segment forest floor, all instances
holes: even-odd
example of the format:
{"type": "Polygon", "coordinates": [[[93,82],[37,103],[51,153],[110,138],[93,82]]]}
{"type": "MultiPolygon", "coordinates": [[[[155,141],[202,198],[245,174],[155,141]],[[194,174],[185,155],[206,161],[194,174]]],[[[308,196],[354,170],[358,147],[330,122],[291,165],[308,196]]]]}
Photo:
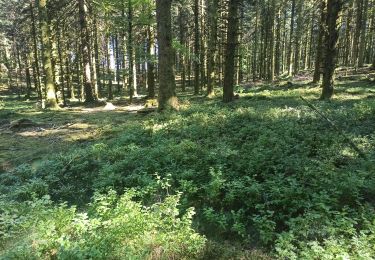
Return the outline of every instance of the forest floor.
{"type": "MultiPolygon", "coordinates": [[[[227,244],[224,248],[214,243],[205,255],[205,259],[231,259],[241,256],[247,259],[268,259],[268,255],[255,250],[238,251],[230,241],[234,231],[246,241],[245,249],[261,247],[265,252],[272,247],[270,256],[275,252],[273,243],[287,222],[291,230],[299,226],[288,221],[317,201],[317,205],[334,204],[338,212],[343,208],[361,205],[375,205],[371,188],[367,187],[368,174],[375,171],[374,157],[375,151],[375,72],[367,69],[356,71],[342,69],[338,71],[334,98],[329,102],[318,101],[322,88],[311,83],[309,74],[302,74],[294,78],[271,83],[260,82],[243,84],[235,89],[241,98],[230,104],[222,104],[219,90],[216,97],[209,99],[203,96],[194,96],[190,93],[180,93],[181,111],[172,113],[137,113],[143,109],[147,100],[141,99],[130,106],[126,100],[113,101],[114,107],[102,105],[94,107],[86,107],[72,103],[70,107],[55,111],[42,111],[36,107],[35,101],[19,101],[17,96],[4,89],[0,90],[0,174],[8,172],[24,163],[35,169],[42,169],[41,164],[52,158],[51,174],[72,182],[68,189],[57,190],[53,181],[40,176],[58,200],[67,200],[73,203],[87,203],[87,196],[91,196],[93,189],[110,186],[121,191],[125,187],[145,187],[154,180],[152,176],[156,172],[167,176],[170,172],[175,184],[187,194],[182,204],[186,207],[195,206],[200,219],[205,219],[199,228],[209,238],[227,244]],[[302,100],[301,96],[334,122],[339,129],[366,155],[368,159],[361,159],[344,138],[302,100]],[[259,222],[260,215],[262,223],[254,233],[254,237],[247,237],[243,230],[259,222]],[[250,222],[242,216],[242,212],[257,212],[250,222]],[[335,193],[328,188],[339,180],[342,184],[335,193]],[[66,174],[66,169],[77,163],[77,168],[71,169],[72,176],[66,174]],[[329,198],[334,196],[348,196],[333,202],[329,198]],[[53,168],[55,164],[65,165],[62,170],[53,168]],[[75,175],[82,177],[82,182],[77,181],[75,175]],[[214,208],[221,209],[221,213],[214,213],[214,208]],[[231,221],[229,216],[239,217],[231,221]],[[305,198],[302,194],[306,194],[312,198],[305,198]],[[85,180],[90,173],[96,173],[85,180]],[[271,208],[262,212],[263,207],[271,208]]],[[[284,257],[298,252],[284,252],[284,257]]],[[[314,223],[307,222],[306,226],[313,227],[314,223]]],[[[329,208],[327,218],[332,219],[329,208]]]]}
{"type": "MultiPolygon", "coordinates": [[[[58,153],[70,148],[72,144],[84,146],[102,138],[115,138],[114,135],[103,136],[103,132],[107,132],[115,126],[117,130],[131,121],[141,120],[144,115],[136,113],[144,109],[146,100],[142,99],[137,100],[131,104],[125,99],[118,99],[112,102],[109,107],[104,104],[91,107],[87,107],[77,102],[72,102],[71,105],[58,111],[43,111],[38,108],[35,100],[20,101],[16,94],[12,94],[9,90],[2,87],[0,93],[0,172],[8,170],[21,163],[34,163],[52,153],[58,153]],[[23,125],[23,119],[31,120],[23,125]]],[[[247,105],[246,101],[251,99],[260,100],[264,99],[270,101],[280,99],[279,92],[284,97],[288,97],[282,105],[288,107],[290,101],[294,104],[303,102],[298,99],[300,95],[314,100],[319,96],[320,88],[309,83],[311,79],[308,74],[302,74],[290,81],[282,81],[272,84],[262,82],[252,83],[246,83],[236,89],[244,99],[237,101],[237,106],[247,105]]],[[[352,104],[355,100],[368,99],[375,99],[374,79],[375,75],[366,69],[357,71],[344,69],[338,72],[338,77],[333,104],[341,103],[352,104]]],[[[204,98],[193,97],[192,93],[181,93],[184,97],[181,101],[186,104],[193,102],[204,102],[204,98]]]]}
{"type": "MultiPolygon", "coordinates": [[[[38,108],[38,104],[34,100],[20,101],[17,96],[4,89],[0,93],[0,172],[8,170],[22,163],[36,163],[46,155],[51,155],[51,151],[58,153],[70,148],[72,144],[84,146],[93,141],[98,141],[102,136],[103,131],[111,129],[115,126],[120,127],[132,120],[139,120],[140,115],[137,115],[137,112],[144,109],[144,99],[136,100],[130,105],[127,100],[120,100],[114,101],[108,105],[104,104],[99,104],[94,106],[88,107],[76,102],[72,102],[70,106],[57,111],[43,111],[38,108]]],[[[110,138],[108,135],[104,138],[110,138]]]]}

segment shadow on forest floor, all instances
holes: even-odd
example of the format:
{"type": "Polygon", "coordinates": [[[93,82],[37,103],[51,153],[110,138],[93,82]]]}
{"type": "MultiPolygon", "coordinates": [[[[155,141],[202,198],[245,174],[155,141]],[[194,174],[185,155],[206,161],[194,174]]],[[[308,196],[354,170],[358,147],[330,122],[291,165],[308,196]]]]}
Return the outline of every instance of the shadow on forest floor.
{"type": "MultiPolygon", "coordinates": [[[[84,146],[102,138],[112,138],[116,133],[111,129],[124,127],[152,115],[136,113],[145,107],[147,100],[144,96],[136,98],[131,105],[128,98],[119,98],[112,100],[108,108],[106,102],[102,101],[91,106],[84,105],[77,100],[72,100],[67,106],[58,111],[42,111],[37,108],[35,100],[20,100],[17,94],[2,87],[0,91],[0,172],[11,168],[23,162],[32,162],[49,155],[52,150],[56,153],[64,151],[73,145],[84,146]],[[34,123],[30,126],[14,129],[8,129],[11,122],[26,118],[34,123]]],[[[273,109],[287,109],[304,107],[305,105],[298,97],[302,95],[325,112],[330,113],[334,110],[339,110],[343,107],[353,109],[362,100],[370,101],[375,98],[375,92],[374,83],[367,80],[351,80],[343,79],[337,80],[334,99],[330,103],[318,101],[321,88],[307,80],[305,76],[301,75],[293,81],[281,80],[273,84],[261,82],[254,83],[245,83],[235,89],[241,98],[232,104],[226,105],[221,104],[220,89],[217,96],[209,100],[203,95],[194,96],[192,87],[187,88],[186,93],[178,89],[178,94],[182,107],[182,113],[186,113],[193,104],[202,105],[202,110],[212,106],[225,107],[236,109],[246,107],[254,108],[260,113],[266,114],[273,109]]],[[[360,133],[367,134],[370,130],[366,128],[360,133]]],[[[349,128],[355,129],[353,124],[348,123],[349,128]]],[[[345,121],[345,114],[341,120],[345,121]]]]}

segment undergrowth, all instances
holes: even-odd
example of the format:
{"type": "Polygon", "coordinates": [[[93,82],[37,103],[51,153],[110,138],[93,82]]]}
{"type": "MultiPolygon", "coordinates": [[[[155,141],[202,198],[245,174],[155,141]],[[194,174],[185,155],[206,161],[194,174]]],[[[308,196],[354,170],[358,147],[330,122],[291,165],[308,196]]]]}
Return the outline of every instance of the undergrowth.
{"type": "MultiPolygon", "coordinates": [[[[375,256],[375,217],[374,213],[375,183],[374,150],[375,100],[366,96],[371,86],[361,86],[360,98],[349,92],[351,85],[342,85],[337,88],[337,99],[330,103],[315,101],[320,89],[302,86],[289,90],[275,88],[271,91],[263,87],[255,88],[241,96],[241,100],[226,106],[216,99],[202,102],[198,100],[185,100],[179,113],[152,114],[108,130],[103,134],[113,137],[62,154],[50,156],[36,167],[24,164],[1,176],[0,187],[7,205],[32,205],[48,195],[48,208],[42,203],[41,217],[33,210],[24,221],[20,210],[10,213],[1,209],[0,222],[5,223],[9,214],[22,219],[22,223],[32,223],[44,217],[53,222],[47,211],[65,215],[67,227],[54,232],[53,237],[47,239],[41,229],[48,229],[48,220],[36,227],[37,241],[47,241],[53,245],[38,245],[30,252],[64,254],[79,248],[91,256],[95,245],[109,247],[116,254],[122,254],[124,248],[112,248],[117,242],[135,248],[129,251],[139,256],[152,255],[161,247],[166,258],[187,257],[195,258],[212,256],[213,252],[206,252],[199,255],[188,255],[203,247],[204,239],[189,229],[191,224],[211,241],[236,241],[243,250],[261,249],[280,259],[370,259],[375,256]],[[130,204],[142,223],[150,221],[152,226],[139,224],[143,228],[132,231],[132,224],[128,231],[131,237],[123,241],[123,233],[114,231],[124,223],[109,220],[130,204]],[[361,159],[341,135],[298,98],[302,94],[332,119],[366,155],[368,159],[361,159]],[[120,201],[130,196],[123,189],[136,189],[137,193],[123,205],[111,204],[106,206],[106,219],[92,209],[99,198],[110,201],[114,190],[120,195],[120,201]],[[164,204],[159,201],[166,201],[172,215],[155,213],[155,209],[164,204]],[[79,210],[89,208],[85,216],[69,205],[78,205],[79,210]],[[167,233],[155,233],[155,238],[146,243],[158,227],[167,233]],[[164,217],[180,224],[170,225],[163,222],[164,217]],[[172,207],[167,203],[177,197],[180,201],[172,207]],[[191,208],[195,208],[196,215],[190,223],[191,208]],[[88,227],[81,227],[78,221],[88,221],[88,227]],[[171,233],[166,241],[159,237],[171,233]],[[69,248],[64,246],[65,238],[69,240],[69,248]],[[94,193],[94,204],[88,204],[94,193]],[[57,205],[67,200],[68,204],[57,205]]],[[[10,254],[15,246],[25,253],[33,240],[24,240],[4,252],[10,254]]],[[[11,227],[4,230],[2,235],[17,240],[11,227]]]]}

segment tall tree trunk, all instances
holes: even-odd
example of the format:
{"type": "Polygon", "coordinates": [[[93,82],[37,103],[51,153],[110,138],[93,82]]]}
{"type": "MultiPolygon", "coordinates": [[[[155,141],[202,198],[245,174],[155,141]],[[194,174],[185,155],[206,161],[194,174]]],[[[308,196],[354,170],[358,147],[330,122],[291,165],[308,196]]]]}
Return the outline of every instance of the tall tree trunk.
{"type": "Polygon", "coordinates": [[[206,75],[207,61],[206,54],[207,44],[205,31],[206,29],[206,25],[205,21],[204,10],[205,0],[200,0],[200,5],[201,9],[199,13],[200,13],[200,32],[201,30],[200,37],[200,51],[199,56],[200,62],[199,60],[200,66],[200,92],[203,93],[203,89],[206,85],[206,75]]]}
{"type": "Polygon", "coordinates": [[[102,89],[101,82],[101,75],[100,71],[99,54],[98,39],[98,35],[97,20],[95,14],[94,16],[93,24],[94,26],[93,30],[94,44],[94,56],[95,64],[96,80],[95,93],[97,97],[99,97],[100,91],[101,87],[102,89]]]}
{"type": "Polygon", "coordinates": [[[323,40],[325,33],[324,34],[325,29],[326,17],[326,0],[320,0],[320,15],[319,28],[318,41],[316,47],[316,53],[315,66],[313,78],[313,83],[317,83],[320,81],[321,77],[321,67],[322,63],[323,47],[323,40]]]}
{"type": "Polygon", "coordinates": [[[114,44],[115,48],[114,49],[115,53],[116,69],[116,77],[117,91],[119,94],[121,90],[120,79],[120,62],[119,45],[118,34],[116,34],[114,38],[114,44]]]}
{"type": "Polygon", "coordinates": [[[293,66],[292,62],[293,46],[294,29],[295,19],[295,14],[296,0],[292,0],[291,18],[290,27],[290,33],[288,50],[287,59],[288,75],[290,76],[292,73],[293,66]]]}
{"type": "Polygon", "coordinates": [[[234,84],[235,62],[235,56],[237,48],[237,36],[239,23],[238,14],[240,2],[242,0],[230,0],[229,3],[228,24],[227,39],[226,47],[225,64],[224,82],[223,91],[223,102],[229,102],[233,101],[234,97],[234,84]]]}
{"type": "Polygon", "coordinates": [[[87,21],[87,11],[88,9],[85,0],[79,0],[79,12],[80,22],[81,38],[81,42],[82,56],[84,73],[83,74],[83,80],[85,96],[85,102],[89,103],[94,101],[95,99],[93,91],[93,86],[91,78],[91,56],[90,35],[88,30],[87,21]]]}
{"type": "Polygon", "coordinates": [[[208,44],[207,67],[207,96],[213,96],[214,92],[215,76],[216,68],[215,68],[217,56],[217,36],[218,14],[218,6],[219,0],[209,0],[208,13],[209,35],[208,44]]]}
{"type": "Polygon", "coordinates": [[[31,15],[32,29],[33,49],[34,59],[34,63],[35,81],[34,79],[35,86],[37,90],[38,96],[39,99],[42,100],[42,87],[40,73],[39,57],[38,52],[37,33],[34,9],[34,0],[30,0],[30,9],[31,15]]]}
{"type": "Polygon", "coordinates": [[[25,67],[26,85],[27,86],[26,91],[27,89],[26,95],[26,97],[28,100],[31,96],[32,87],[31,80],[30,65],[29,58],[27,54],[24,55],[25,67]]]}
{"type": "Polygon", "coordinates": [[[43,67],[45,75],[46,102],[45,103],[46,108],[51,108],[53,109],[58,108],[56,97],[56,89],[53,77],[54,72],[52,66],[52,49],[50,39],[49,23],[47,5],[47,0],[39,0],[39,10],[40,24],[42,44],[43,67]]]}
{"type": "Polygon", "coordinates": [[[72,83],[71,66],[71,57],[69,51],[70,53],[70,45],[68,42],[68,44],[65,55],[66,57],[66,77],[67,89],[68,93],[67,94],[68,98],[70,98],[75,99],[75,97],[74,88],[72,83]]]}
{"type": "Polygon", "coordinates": [[[156,0],[156,13],[158,26],[157,26],[159,50],[158,54],[159,58],[159,98],[158,96],[159,104],[159,110],[174,109],[178,109],[178,100],[175,92],[176,84],[175,86],[174,63],[174,51],[172,45],[172,35],[171,12],[171,6],[172,0],[156,0]]]}
{"type": "Polygon", "coordinates": [[[299,72],[300,68],[301,55],[301,48],[300,39],[302,38],[303,34],[302,28],[303,24],[303,0],[298,0],[296,8],[297,21],[296,22],[296,30],[294,42],[294,63],[293,61],[294,66],[293,71],[293,75],[295,75],[299,72]]]}
{"type": "Polygon", "coordinates": [[[268,80],[273,81],[274,81],[275,70],[275,59],[274,55],[275,49],[274,39],[275,33],[275,22],[274,24],[275,18],[275,0],[271,0],[271,5],[269,8],[269,17],[268,21],[269,41],[268,62],[269,60],[268,71],[268,80]]]}
{"type": "Polygon", "coordinates": [[[111,100],[113,99],[112,78],[111,61],[110,62],[111,50],[111,41],[110,37],[109,32],[107,32],[106,39],[106,66],[107,70],[108,88],[108,99],[111,100]]]}
{"type": "Polygon", "coordinates": [[[65,88],[64,75],[65,77],[64,66],[63,53],[61,35],[61,30],[58,25],[57,30],[57,45],[58,55],[60,67],[60,77],[61,89],[61,93],[63,101],[63,105],[66,106],[65,88]]]}
{"type": "Polygon", "coordinates": [[[365,0],[355,0],[356,18],[356,25],[354,34],[353,45],[353,64],[354,66],[358,66],[359,48],[359,41],[361,37],[362,25],[362,17],[363,11],[362,13],[363,1],[365,0]]]}
{"type": "Polygon", "coordinates": [[[200,86],[200,45],[199,16],[199,0],[194,0],[194,94],[197,95],[199,94],[200,86]]]}
{"type": "Polygon", "coordinates": [[[255,34],[254,38],[253,47],[253,58],[252,65],[253,77],[253,81],[255,82],[257,77],[257,73],[258,65],[257,67],[258,61],[257,57],[258,55],[258,43],[259,27],[258,22],[259,24],[259,5],[257,0],[256,4],[255,25],[255,29],[254,34],[255,34]]]}
{"type": "Polygon", "coordinates": [[[351,48],[351,42],[352,44],[351,38],[352,22],[353,10],[352,5],[347,8],[347,17],[345,25],[345,49],[344,58],[343,62],[345,66],[348,66],[350,64],[351,48]]]}
{"type": "MultiPolygon", "coordinates": [[[[179,37],[180,45],[182,46],[186,46],[186,31],[185,33],[186,27],[186,20],[185,22],[186,16],[185,11],[183,6],[182,5],[179,9],[179,28],[180,32],[179,33],[179,37]]],[[[181,89],[184,93],[186,90],[186,54],[187,53],[183,52],[179,55],[181,55],[181,89]]]]}
{"type": "Polygon", "coordinates": [[[135,74],[136,76],[135,61],[134,56],[133,35],[133,6],[132,1],[134,0],[129,0],[128,7],[128,49],[129,69],[129,90],[130,102],[132,102],[134,96],[137,96],[136,90],[136,79],[135,74]]]}
{"type": "Polygon", "coordinates": [[[326,27],[325,31],[326,31],[324,42],[325,51],[324,58],[324,65],[322,91],[321,99],[324,100],[330,99],[332,97],[334,88],[334,73],[336,65],[337,47],[337,43],[339,34],[337,22],[343,5],[343,0],[327,0],[327,8],[326,27]]]}
{"type": "Polygon", "coordinates": [[[366,47],[366,35],[367,23],[367,19],[368,15],[367,14],[368,10],[368,6],[369,0],[363,0],[362,14],[361,27],[361,33],[359,46],[358,61],[358,66],[363,68],[364,64],[366,47]]]}
{"type": "Polygon", "coordinates": [[[282,54],[281,51],[281,7],[277,12],[277,21],[276,34],[276,38],[275,57],[275,75],[278,76],[280,75],[280,62],[282,54]]]}
{"type": "Polygon", "coordinates": [[[155,57],[154,46],[154,34],[151,25],[149,25],[147,31],[147,56],[148,54],[147,61],[147,78],[148,94],[148,98],[155,98],[155,68],[154,61],[155,57]]]}

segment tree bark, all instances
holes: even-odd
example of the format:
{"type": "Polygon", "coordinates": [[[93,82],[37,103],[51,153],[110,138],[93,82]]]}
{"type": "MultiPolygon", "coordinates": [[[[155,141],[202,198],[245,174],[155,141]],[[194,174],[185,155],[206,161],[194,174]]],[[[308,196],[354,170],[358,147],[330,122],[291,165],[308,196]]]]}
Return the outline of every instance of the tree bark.
{"type": "Polygon", "coordinates": [[[147,30],[147,55],[148,53],[147,62],[147,80],[148,94],[148,98],[155,98],[155,68],[154,61],[155,57],[154,46],[154,34],[150,24],[147,30]]]}
{"type": "Polygon", "coordinates": [[[313,78],[313,83],[317,83],[320,81],[321,77],[321,66],[322,62],[323,46],[323,40],[325,27],[326,13],[326,0],[321,0],[320,5],[320,16],[319,29],[318,40],[316,48],[316,53],[315,66],[313,78]]]}
{"type": "Polygon", "coordinates": [[[229,3],[228,24],[227,39],[226,47],[225,64],[224,80],[223,93],[223,102],[229,102],[233,101],[234,97],[234,85],[235,63],[235,56],[238,45],[237,40],[237,36],[239,23],[238,14],[240,2],[242,0],[230,0],[229,3]]]}
{"type": "Polygon", "coordinates": [[[172,35],[171,12],[171,6],[172,0],[156,0],[156,13],[158,26],[157,26],[159,50],[158,54],[159,58],[159,98],[158,96],[159,104],[159,109],[160,111],[168,109],[178,109],[178,100],[175,92],[176,84],[175,86],[174,63],[174,51],[172,45],[172,35]]]}
{"type": "Polygon", "coordinates": [[[218,21],[217,23],[218,15],[218,6],[219,0],[209,0],[208,14],[209,34],[208,44],[207,67],[207,96],[213,96],[214,94],[215,75],[216,69],[215,64],[216,66],[217,52],[217,29],[218,21]]]}
{"type": "Polygon", "coordinates": [[[85,96],[85,102],[89,103],[94,101],[95,99],[93,92],[93,86],[91,78],[91,56],[90,35],[88,30],[87,21],[87,11],[88,9],[85,0],[79,0],[79,15],[80,19],[81,41],[81,45],[83,65],[83,80],[85,96]]]}
{"type": "Polygon", "coordinates": [[[40,70],[39,59],[38,48],[37,37],[37,33],[34,9],[34,0],[30,0],[30,8],[32,27],[33,50],[34,58],[34,63],[35,81],[34,79],[35,86],[37,90],[38,96],[39,99],[42,100],[42,87],[40,78],[40,70]]]}
{"type": "Polygon", "coordinates": [[[194,3],[194,94],[197,95],[199,94],[200,86],[200,45],[199,16],[199,0],[195,0],[194,3]]]}
{"type": "Polygon", "coordinates": [[[133,8],[132,1],[134,0],[129,0],[128,7],[128,49],[129,69],[129,90],[130,102],[132,102],[134,96],[137,96],[136,77],[136,72],[134,58],[133,34],[133,8]]]}
{"type": "Polygon", "coordinates": [[[296,0],[292,0],[291,20],[290,25],[290,32],[289,43],[289,47],[287,57],[287,61],[288,73],[289,77],[292,73],[293,65],[291,61],[292,61],[293,47],[294,26],[295,22],[295,14],[296,0]]]}
{"type": "Polygon", "coordinates": [[[47,0],[39,0],[39,8],[40,24],[42,44],[43,67],[45,75],[45,82],[46,98],[45,107],[54,109],[58,108],[56,97],[56,92],[54,80],[52,64],[52,49],[50,39],[49,23],[47,5],[47,0]]]}
{"type": "Polygon", "coordinates": [[[363,2],[362,11],[361,29],[361,33],[359,45],[358,62],[358,66],[363,68],[365,60],[366,43],[366,39],[367,19],[368,5],[369,1],[368,0],[364,0],[363,2]]]}
{"type": "Polygon", "coordinates": [[[361,33],[362,29],[361,30],[362,24],[362,14],[363,1],[365,0],[355,0],[356,18],[356,25],[354,34],[353,45],[353,64],[354,66],[358,66],[359,48],[359,41],[361,37],[361,33]]]}
{"type": "Polygon", "coordinates": [[[334,73],[336,65],[337,51],[337,43],[339,34],[337,22],[343,5],[343,0],[327,0],[327,8],[326,27],[325,31],[326,31],[324,42],[325,51],[324,60],[323,82],[322,87],[323,88],[321,98],[323,100],[327,100],[331,98],[333,94],[334,88],[334,73]]]}

